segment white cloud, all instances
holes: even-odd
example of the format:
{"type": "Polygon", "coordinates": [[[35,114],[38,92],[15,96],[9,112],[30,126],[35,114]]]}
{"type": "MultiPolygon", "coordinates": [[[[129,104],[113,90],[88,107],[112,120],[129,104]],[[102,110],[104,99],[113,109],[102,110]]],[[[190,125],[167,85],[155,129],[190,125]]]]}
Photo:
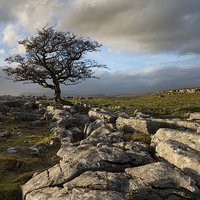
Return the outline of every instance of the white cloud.
{"type": "Polygon", "coordinates": [[[0,54],[5,54],[5,50],[4,49],[0,49],[0,54]]]}
{"type": "Polygon", "coordinates": [[[23,45],[17,44],[19,45],[15,46],[17,47],[9,51],[10,54],[22,54],[26,53],[25,49],[23,45]]]}
{"type": "Polygon", "coordinates": [[[3,41],[3,42],[9,45],[13,45],[17,44],[17,41],[20,40],[20,36],[18,35],[17,34],[17,27],[13,25],[9,25],[4,29],[3,34],[4,34],[3,41]]]}
{"type": "MultiPolygon", "coordinates": [[[[33,34],[37,33],[35,29],[45,26],[48,22],[52,25],[58,24],[57,28],[65,30],[71,30],[83,35],[87,35],[109,47],[111,52],[118,52],[124,50],[132,54],[141,53],[154,53],[171,51],[175,51],[181,54],[193,53],[200,54],[200,42],[199,38],[200,32],[200,28],[199,24],[200,18],[200,0],[139,0],[108,0],[110,1],[102,0],[33,0],[1,0],[0,13],[0,23],[12,22],[19,27],[21,31],[26,31],[33,34]]],[[[19,30],[9,30],[12,31],[4,36],[4,41],[9,44],[13,44],[19,34],[19,30]]],[[[4,32],[9,32],[8,27],[4,32]]]]}

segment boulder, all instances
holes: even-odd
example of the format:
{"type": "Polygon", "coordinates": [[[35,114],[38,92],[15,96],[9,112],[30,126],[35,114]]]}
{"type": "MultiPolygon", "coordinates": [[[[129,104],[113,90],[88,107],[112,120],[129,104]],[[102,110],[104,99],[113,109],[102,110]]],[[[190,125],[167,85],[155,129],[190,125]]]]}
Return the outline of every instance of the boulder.
{"type": "Polygon", "coordinates": [[[187,145],[192,148],[197,150],[200,151],[200,134],[198,133],[186,131],[183,131],[171,129],[166,128],[162,128],[158,130],[155,135],[152,136],[151,144],[152,146],[156,146],[161,142],[165,140],[172,139],[170,140],[175,140],[187,145]]]}
{"type": "Polygon", "coordinates": [[[76,107],[75,106],[65,105],[64,104],[63,109],[70,112],[71,113],[76,113],[77,111],[76,112],[76,107]]]}
{"type": "Polygon", "coordinates": [[[15,147],[11,147],[7,149],[8,153],[12,154],[17,152],[17,149],[15,147]]]}
{"type": "Polygon", "coordinates": [[[189,175],[197,181],[198,186],[200,186],[200,151],[198,151],[180,142],[173,140],[165,140],[161,142],[156,146],[156,152],[159,157],[163,158],[175,166],[182,170],[185,174],[189,175]]]}
{"type": "Polygon", "coordinates": [[[105,109],[94,109],[96,108],[92,109],[88,112],[88,115],[91,121],[95,121],[96,119],[100,119],[104,122],[110,123],[114,123],[116,121],[117,117],[114,113],[114,112],[103,110],[105,109]]]}
{"type": "Polygon", "coordinates": [[[126,132],[135,132],[135,131],[147,134],[155,134],[156,131],[160,128],[160,124],[156,121],[153,121],[149,119],[137,119],[133,117],[127,118],[129,119],[120,117],[116,119],[116,127],[120,130],[124,130],[126,132]]]}
{"type": "Polygon", "coordinates": [[[6,132],[0,133],[0,137],[8,137],[13,135],[8,131],[4,131],[6,132]]]}
{"type": "MultiPolygon", "coordinates": [[[[159,195],[160,199],[195,199],[197,200],[200,196],[200,192],[199,188],[195,185],[195,181],[193,179],[174,169],[167,164],[162,162],[156,162],[158,163],[153,163],[139,167],[125,169],[126,174],[130,175],[132,178],[136,177],[143,181],[145,183],[146,187],[150,187],[150,190],[155,193],[159,195]]],[[[147,197],[148,196],[146,196],[141,199],[147,199],[147,197]]],[[[145,187],[143,189],[145,192],[145,187]]],[[[153,198],[148,198],[148,199],[152,199],[153,198]]]]}
{"type": "Polygon", "coordinates": [[[187,113],[186,115],[188,118],[188,120],[200,120],[200,113],[198,112],[194,112],[196,113],[187,113]]]}
{"type": "Polygon", "coordinates": [[[131,160],[126,152],[124,152],[121,148],[104,146],[100,148],[88,144],[86,145],[81,145],[76,148],[69,149],[65,153],[61,162],[48,170],[42,173],[28,181],[23,187],[23,194],[25,195],[30,192],[41,188],[53,186],[62,185],[70,181],[81,174],[86,171],[93,170],[98,170],[119,171],[123,171],[125,168],[130,167],[129,163],[131,160]]]}
{"type": "Polygon", "coordinates": [[[91,144],[95,146],[99,143],[106,144],[111,144],[117,142],[122,142],[124,137],[124,133],[123,131],[111,132],[110,131],[110,130],[105,127],[100,127],[96,129],[86,138],[87,139],[82,140],[80,144],[91,144]]]}
{"type": "Polygon", "coordinates": [[[103,121],[99,119],[96,119],[96,120],[88,125],[86,125],[84,130],[85,134],[86,139],[92,132],[100,127],[105,127],[105,125],[103,121]]]}
{"type": "Polygon", "coordinates": [[[74,117],[76,120],[77,127],[78,126],[84,126],[89,123],[90,123],[90,120],[88,116],[86,115],[79,114],[75,114],[74,117]]]}

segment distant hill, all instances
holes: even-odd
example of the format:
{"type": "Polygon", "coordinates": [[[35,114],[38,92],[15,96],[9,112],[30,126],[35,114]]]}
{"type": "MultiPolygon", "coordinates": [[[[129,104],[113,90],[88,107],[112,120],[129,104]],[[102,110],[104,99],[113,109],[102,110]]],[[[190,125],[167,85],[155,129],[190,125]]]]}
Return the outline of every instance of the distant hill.
{"type": "Polygon", "coordinates": [[[153,92],[148,92],[150,93],[145,93],[129,94],[125,94],[109,95],[97,94],[83,95],[79,97],[84,97],[86,98],[91,97],[95,99],[110,99],[115,98],[126,99],[130,99],[128,98],[132,99],[140,97],[147,96],[153,94],[153,92]]]}

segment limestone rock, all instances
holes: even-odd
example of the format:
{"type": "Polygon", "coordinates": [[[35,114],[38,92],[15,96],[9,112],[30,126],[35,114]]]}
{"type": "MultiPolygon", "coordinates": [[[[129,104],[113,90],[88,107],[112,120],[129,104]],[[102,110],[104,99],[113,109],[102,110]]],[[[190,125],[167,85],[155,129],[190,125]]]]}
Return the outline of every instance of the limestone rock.
{"type": "Polygon", "coordinates": [[[88,116],[87,115],[77,114],[73,116],[75,117],[77,126],[84,126],[89,123],[90,123],[90,120],[88,116]]]}
{"type": "Polygon", "coordinates": [[[187,145],[192,148],[197,150],[200,151],[200,134],[194,132],[184,131],[177,130],[164,128],[162,128],[158,130],[155,135],[152,136],[151,144],[152,146],[156,146],[161,142],[165,140],[172,139],[170,140],[175,140],[187,145]]]}
{"type": "Polygon", "coordinates": [[[72,193],[69,199],[70,200],[75,200],[79,199],[88,200],[106,200],[128,200],[123,195],[117,192],[113,191],[106,191],[96,190],[80,189],[76,189],[76,188],[72,190],[72,193]]]}
{"type": "Polygon", "coordinates": [[[180,169],[186,174],[191,176],[192,177],[196,180],[198,185],[200,186],[200,151],[198,151],[180,142],[172,140],[167,140],[160,142],[156,147],[156,149],[157,155],[163,158],[168,161],[172,164],[176,166],[180,169]]]}
{"type": "Polygon", "coordinates": [[[111,132],[105,127],[99,127],[90,134],[86,139],[82,140],[80,144],[91,144],[95,146],[99,143],[106,144],[111,144],[117,142],[122,142],[124,137],[124,132],[122,131],[115,132],[111,132]]]}
{"type": "Polygon", "coordinates": [[[103,122],[112,123],[116,121],[117,117],[113,112],[111,112],[101,109],[93,109],[89,111],[88,114],[91,121],[95,121],[97,119],[101,119],[103,122]]]}
{"type": "Polygon", "coordinates": [[[6,132],[0,133],[0,137],[8,137],[13,135],[8,131],[4,131],[6,132]]]}
{"type": "MultiPolygon", "coordinates": [[[[32,178],[22,187],[24,200],[60,200],[64,199],[73,200],[81,199],[90,200],[131,200],[135,199],[142,200],[159,200],[192,199],[196,200],[200,199],[200,192],[198,186],[200,186],[199,153],[199,136],[197,131],[200,126],[197,122],[189,121],[185,122],[179,119],[170,120],[166,119],[156,119],[152,117],[152,113],[146,113],[142,111],[136,111],[134,116],[130,117],[125,113],[115,112],[111,110],[106,110],[98,108],[92,108],[89,112],[88,116],[77,113],[71,110],[71,106],[60,107],[48,106],[45,115],[47,119],[54,119],[57,121],[51,125],[51,133],[59,136],[61,140],[61,147],[57,154],[62,158],[60,163],[32,178]],[[142,142],[134,142],[126,141],[126,133],[140,132],[152,135],[152,146],[148,145],[142,142]],[[179,130],[169,130],[178,127],[193,130],[193,132],[183,132],[179,130]],[[165,160],[165,162],[157,162],[158,159],[165,160]],[[180,170],[175,169],[173,166],[179,168],[180,170]]],[[[76,110],[89,106],[81,103],[77,103],[76,110]]],[[[39,144],[39,148],[44,146],[39,144]]]]}
{"type": "Polygon", "coordinates": [[[200,113],[196,112],[197,113],[187,113],[188,119],[191,120],[200,120],[200,113]]]}
{"type": "Polygon", "coordinates": [[[95,121],[91,123],[87,126],[86,127],[84,131],[85,133],[85,137],[88,137],[92,132],[100,127],[105,127],[105,125],[103,121],[99,119],[96,119],[95,121]]]}
{"type": "Polygon", "coordinates": [[[69,195],[67,190],[65,187],[64,189],[59,187],[46,187],[48,188],[44,188],[36,190],[35,190],[25,195],[23,196],[25,196],[24,200],[58,200],[69,199],[69,195]]]}
{"type": "Polygon", "coordinates": [[[8,153],[12,154],[17,152],[17,149],[15,147],[11,147],[7,149],[8,153]]]}
{"type": "Polygon", "coordinates": [[[137,119],[133,117],[127,118],[129,119],[120,117],[116,120],[116,125],[119,130],[124,130],[126,132],[135,132],[135,131],[148,134],[155,134],[155,133],[160,127],[159,123],[156,121],[155,121],[148,119],[137,119]]]}
{"type": "Polygon", "coordinates": [[[125,169],[125,172],[133,177],[137,177],[145,182],[145,184],[149,185],[152,189],[162,197],[162,199],[166,199],[170,196],[174,196],[170,198],[169,199],[179,198],[178,199],[190,198],[188,199],[198,199],[200,194],[200,192],[199,188],[195,185],[195,181],[191,178],[176,170],[169,166],[168,164],[160,162],[156,162],[158,163],[154,163],[146,165],[140,167],[130,168],[125,169]]]}

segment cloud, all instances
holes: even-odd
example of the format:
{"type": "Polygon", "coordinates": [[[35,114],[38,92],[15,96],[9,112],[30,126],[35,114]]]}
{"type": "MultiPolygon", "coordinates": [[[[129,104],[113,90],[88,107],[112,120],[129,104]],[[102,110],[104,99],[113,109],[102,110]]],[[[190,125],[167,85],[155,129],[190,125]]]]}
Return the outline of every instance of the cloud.
{"type": "Polygon", "coordinates": [[[5,54],[5,50],[4,49],[0,49],[0,54],[5,54]]]}
{"type": "MultiPolygon", "coordinates": [[[[200,39],[199,41],[200,29],[199,23],[200,19],[200,0],[169,0],[165,1],[159,0],[108,0],[110,1],[102,0],[33,0],[1,0],[0,7],[0,23],[4,23],[11,22],[22,31],[35,34],[37,28],[41,28],[47,24],[54,25],[57,23],[57,28],[64,30],[71,30],[79,34],[87,35],[109,47],[109,52],[119,52],[123,50],[131,54],[146,53],[175,52],[182,54],[187,54],[191,53],[196,54],[200,54],[200,39]]],[[[13,31],[4,36],[4,41],[12,45],[17,38],[13,36],[13,31]]],[[[15,36],[21,35],[19,30],[15,30],[15,36]]],[[[6,27],[5,32],[7,32],[10,27],[6,27]]]]}
{"type": "Polygon", "coordinates": [[[198,54],[200,53],[200,42],[199,38],[200,32],[200,26],[198,25],[200,20],[200,0],[169,0],[165,1],[159,0],[111,0],[107,1],[97,0],[73,0],[69,5],[66,11],[65,21],[63,24],[63,28],[75,30],[83,34],[91,35],[94,38],[101,41],[112,48],[112,50],[117,51],[125,49],[130,53],[153,53],[171,51],[177,52],[181,54],[193,53],[198,54]]]}
{"type": "Polygon", "coordinates": [[[104,72],[101,73],[105,76],[100,80],[88,80],[91,82],[85,82],[76,87],[85,92],[85,88],[91,94],[95,93],[112,94],[119,94],[126,93],[124,94],[130,93],[128,94],[147,92],[151,92],[169,89],[174,89],[186,87],[197,87],[200,85],[200,81],[199,76],[200,70],[199,66],[188,67],[188,66],[183,67],[165,66],[160,67],[150,67],[146,69],[141,70],[137,72],[126,71],[104,72]]]}
{"type": "Polygon", "coordinates": [[[17,31],[15,30],[16,26],[10,25],[9,25],[4,29],[3,34],[4,34],[3,41],[3,42],[9,45],[13,45],[17,44],[17,41],[21,39],[20,38],[17,34],[17,31]]]}
{"type": "MultiPolygon", "coordinates": [[[[193,64],[195,65],[190,66],[187,60],[184,61],[188,64],[182,66],[180,62],[180,68],[178,63],[176,63],[176,67],[172,65],[166,65],[154,67],[145,68],[137,71],[131,70],[133,69],[128,70],[108,71],[97,71],[97,76],[101,77],[101,79],[89,79],[77,85],[71,86],[62,86],[62,92],[63,96],[71,95],[76,96],[76,95],[93,94],[131,94],[138,93],[153,92],[162,90],[195,87],[199,87],[200,83],[200,79],[199,77],[200,71],[199,64],[200,66],[200,61],[193,64]]],[[[32,92],[49,95],[53,96],[53,91],[49,89],[45,89],[36,84],[28,84],[24,85],[21,83],[14,83],[10,80],[1,77],[6,77],[1,70],[2,69],[0,66],[0,94],[21,94],[25,92],[28,93],[32,92]]]]}

